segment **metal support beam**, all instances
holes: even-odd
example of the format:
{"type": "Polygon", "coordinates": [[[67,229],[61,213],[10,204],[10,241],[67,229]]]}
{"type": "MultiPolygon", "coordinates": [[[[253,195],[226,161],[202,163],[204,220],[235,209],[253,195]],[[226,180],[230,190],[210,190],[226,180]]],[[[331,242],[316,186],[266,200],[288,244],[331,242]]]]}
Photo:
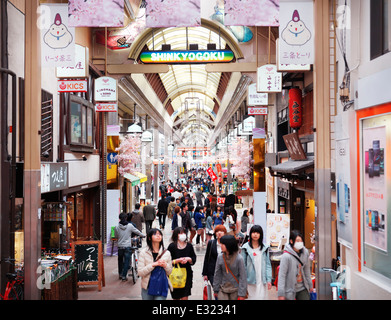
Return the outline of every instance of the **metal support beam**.
{"type": "Polygon", "coordinates": [[[325,273],[319,272],[320,268],[325,267],[331,267],[332,261],[332,254],[331,227],[332,223],[331,204],[331,161],[330,138],[330,109],[329,104],[330,100],[329,87],[330,68],[329,19],[330,10],[329,5],[329,0],[315,0],[314,4],[315,24],[315,33],[316,31],[315,46],[314,83],[314,123],[316,130],[314,135],[315,147],[315,196],[316,206],[315,217],[316,239],[316,287],[318,299],[323,300],[331,299],[331,291],[329,285],[329,276],[325,273]]]}

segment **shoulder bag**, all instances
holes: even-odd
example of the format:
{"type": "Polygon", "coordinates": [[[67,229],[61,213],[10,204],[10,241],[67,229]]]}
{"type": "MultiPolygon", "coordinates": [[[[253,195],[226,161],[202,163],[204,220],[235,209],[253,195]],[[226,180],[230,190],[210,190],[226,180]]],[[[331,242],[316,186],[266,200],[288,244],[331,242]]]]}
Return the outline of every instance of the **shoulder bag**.
{"type": "MultiPolygon", "coordinates": [[[[225,265],[225,266],[228,274],[228,270],[234,278],[238,284],[239,286],[239,282],[238,280],[232,272],[228,266],[225,259],[224,255],[223,253],[223,257],[225,265]]],[[[246,294],[244,298],[247,299],[248,299],[248,291],[247,289],[246,294]]]]}
{"type": "MultiPolygon", "coordinates": [[[[159,266],[156,266],[152,271],[150,277],[148,288],[148,294],[154,296],[164,296],[166,297],[168,293],[168,281],[166,273],[164,268],[159,266]]],[[[156,259],[156,261],[160,259],[164,254],[167,250],[164,250],[156,259]]]]}

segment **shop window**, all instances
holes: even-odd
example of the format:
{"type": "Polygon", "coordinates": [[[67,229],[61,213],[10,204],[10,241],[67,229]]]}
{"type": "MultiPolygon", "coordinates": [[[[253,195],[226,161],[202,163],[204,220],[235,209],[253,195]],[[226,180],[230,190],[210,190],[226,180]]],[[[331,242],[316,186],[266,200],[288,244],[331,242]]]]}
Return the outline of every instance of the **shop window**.
{"type": "Polygon", "coordinates": [[[391,230],[390,226],[391,216],[391,180],[389,170],[391,166],[391,152],[390,148],[391,138],[391,114],[386,114],[373,117],[363,118],[361,122],[361,137],[362,141],[360,154],[362,166],[361,175],[362,186],[361,199],[362,207],[361,211],[362,217],[362,240],[364,264],[366,268],[391,279],[391,257],[390,253],[391,249],[391,230]]]}
{"type": "Polygon", "coordinates": [[[376,58],[390,51],[391,47],[391,0],[371,0],[370,5],[370,54],[371,60],[376,58]]]}
{"type": "Polygon", "coordinates": [[[86,100],[80,97],[73,95],[69,95],[68,122],[68,138],[67,140],[71,146],[71,149],[75,151],[82,150],[91,149],[91,152],[94,147],[94,113],[93,104],[86,100]]]}

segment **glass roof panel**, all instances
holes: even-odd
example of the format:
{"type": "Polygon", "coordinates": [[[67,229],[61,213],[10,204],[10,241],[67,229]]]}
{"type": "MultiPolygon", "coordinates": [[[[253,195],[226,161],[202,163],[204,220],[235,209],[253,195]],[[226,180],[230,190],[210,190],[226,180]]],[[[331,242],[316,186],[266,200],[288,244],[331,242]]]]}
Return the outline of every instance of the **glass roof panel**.
{"type": "MultiPolygon", "coordinates": [[[[221,75],[220,73],[207,73],[205,70],[205,65],[198,64],[186,65],[181,65],[169,65],[169,72],[163,74],[159,74],[168,95],[171,99],[171,105],[180,117],[186,114],[180,110],[185,110],[186,102],[189,111],[195,110],[196,103],[189,103],[193,100],[199,100],[200,111],[204,111],[202,117],[210,117],[215,105],[214,98],[217,99],[216,95],[221,75]]],[[[161,50],[163,44],[171,44],[171,50],[186,50],[189,44],[198,44],[198,50],[207,50],[207,43],[214,43],[217,49],[224,49],[226,45],[225,40],[216,33],[204,27],[191,27],[187,28],[182,27],[178,28],[171,28],[159,29],[147,43],[148,50],[161,50]]],[[[209,133],[203,127],[203,130],[197,129],[195,136],[193,131],[193,138],[199,135],[206,135],[209,133]]],[[[185,135],[191,134],[191,130],[185,130],[185,135]]]]}

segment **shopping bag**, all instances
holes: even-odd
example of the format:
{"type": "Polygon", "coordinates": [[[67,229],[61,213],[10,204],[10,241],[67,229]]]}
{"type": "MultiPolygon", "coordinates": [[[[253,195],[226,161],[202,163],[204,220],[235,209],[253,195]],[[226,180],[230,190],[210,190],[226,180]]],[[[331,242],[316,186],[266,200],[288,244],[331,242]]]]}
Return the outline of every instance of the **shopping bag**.
{"type": "Polygon", "coordinates": [[[168,293],[168,280],[166,274],[166,273],[163,267],[157,266],[159,267],[155,267],[151,273],[148,289],[148,294],[154,296],[162,296],[166,297],[168,293]]]}
{"type": "Polygon", "coordinates": [[[211,286],[209,282],[210,281],[204,281],[203,299],[204,300],[212,300],[212,293],[211,286]]]}
{"type": "Polygon", "coordinates": [[[185,268],[181,268],[178,264],[175,264],[173,269],[169,277],[170,280],[173,288],[184,288],[186,283],[187,273],[187,272],[185,268]]]}

